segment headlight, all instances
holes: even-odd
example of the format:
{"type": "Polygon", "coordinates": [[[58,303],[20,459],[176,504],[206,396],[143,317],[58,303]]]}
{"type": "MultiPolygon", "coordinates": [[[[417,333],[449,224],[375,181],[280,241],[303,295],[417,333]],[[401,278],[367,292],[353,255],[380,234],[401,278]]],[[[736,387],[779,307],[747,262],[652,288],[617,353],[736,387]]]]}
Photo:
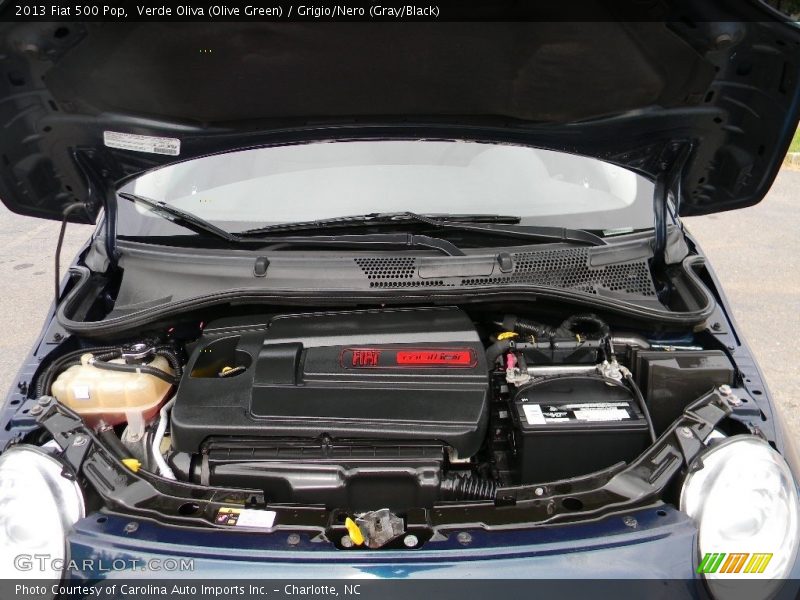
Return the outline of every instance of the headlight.
{"type": "Polygon", "coordinates": [[[85,507],[81,491],[77,483],[61,476],[62,466],[53,458],[35,446],[20,445],[10,448],[0,456],[0,578],[11,578],[60,577],[60,573],[51,570],[53,564],[63,563],[65,556],[65,542],[66,532],[76,521],[84,516],[85,507]]]}
{"type": "Polygon", "coordinates": [[[730,438],[716,445],[700,456],[684,482],[680,502],[681,509],[695,520],[699,530],[700,570],[705,576],[714,595],[724,597],[726,588],[735,586],[735,579],[752,578],[779,580],[772,585],[766,582],[758,588],[768,598],[789,575],[795,560],[799,537],[797,489],[792,475],[784,459],[763,440],[754,436],[742,435],[730,438]]]}

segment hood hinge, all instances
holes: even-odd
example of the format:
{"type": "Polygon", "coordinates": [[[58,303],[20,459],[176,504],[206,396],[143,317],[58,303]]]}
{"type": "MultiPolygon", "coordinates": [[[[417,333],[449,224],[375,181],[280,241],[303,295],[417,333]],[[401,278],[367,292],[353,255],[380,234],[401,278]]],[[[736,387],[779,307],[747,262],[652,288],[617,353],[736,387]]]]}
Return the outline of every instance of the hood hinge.
{"type": "Polygon", "coordinates": [[[669,215],[676,219],[679,212],[682,191],[681,185],[683,170],[692,149],[691,144],[687,143],[677,149],[673,159],[670,163],[665,164],[664,168],[655,179],[654,198],[653,197],[655,239],[654,244],[654,260],[655,266],[663,266],[666,262],[668,225],[669,215]],[[670,198],[672,198],[675,209],[674,215],[669,209],[670,198]]]}

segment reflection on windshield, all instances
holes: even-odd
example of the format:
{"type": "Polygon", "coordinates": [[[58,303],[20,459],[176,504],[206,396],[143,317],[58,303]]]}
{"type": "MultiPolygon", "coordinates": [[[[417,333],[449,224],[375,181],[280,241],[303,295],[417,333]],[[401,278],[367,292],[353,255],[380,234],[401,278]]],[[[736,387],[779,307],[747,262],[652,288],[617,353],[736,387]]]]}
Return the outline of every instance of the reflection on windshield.
{"type": "MultiPolygon", "coordinates": [[[[232,231],[271,224],[322,219],[372,212],[465,213],[496,213],[520,215],[522,222],[587,229],[630,227],[639,229],[651,226],[652,183],[625,169],[594,159],[527,147],[465,142],[402,141],[364,141],[308,144],[256,149],[206,157],[171,165],[146,174],[122,188],[127,191],[165,202],[232,231]]],[[[142,208],[127,208],[128,218],[153,220],[142,208]]],[[[140,235],[148,228],[146,222],[134,226],[140,235]]],[[[121,234],[126,224],[120,217],[121,234]]]]}

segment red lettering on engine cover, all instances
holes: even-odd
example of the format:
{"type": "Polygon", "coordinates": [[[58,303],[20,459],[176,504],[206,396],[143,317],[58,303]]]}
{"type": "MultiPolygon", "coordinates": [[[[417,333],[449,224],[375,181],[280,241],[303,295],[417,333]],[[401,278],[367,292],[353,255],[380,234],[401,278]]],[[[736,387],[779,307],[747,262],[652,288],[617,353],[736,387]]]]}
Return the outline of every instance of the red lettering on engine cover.
{"type": "Polygon", "coordinates": [[[469,367],[474,366],[476,362],[470,350],[428,349],[418,349],[420,350],[398,351],[396,356],[397,364],[401,366],[452,366],[469,367]]]}
{"type": "Polygon", "coordinates": [[[378,366],[380,355],[380,350],[354,349],[352,352],[352,367],[373,367],[378,366]]]}

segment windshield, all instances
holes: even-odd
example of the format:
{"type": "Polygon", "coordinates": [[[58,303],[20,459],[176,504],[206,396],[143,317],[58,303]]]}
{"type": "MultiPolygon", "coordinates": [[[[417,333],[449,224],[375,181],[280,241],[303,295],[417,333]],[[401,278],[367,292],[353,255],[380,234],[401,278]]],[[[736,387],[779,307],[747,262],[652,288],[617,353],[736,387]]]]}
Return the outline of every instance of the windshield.
{"type": "MultiPolygon", "coordinates": [[[[428,214],[498,214],[519,216],[522,224],[550,225],[603,232],[651,228],[653,183],[629,170],[594,159],[529,147],[458,141],[349,141],[269,147],[204,157],[153,170],[126,184],[120,191],[135,193],[196,215],[231,233],[279,223],[290,223],[378,212],[412,212],[428,214]]],[[[186,230],[139,205],[120,201],[118,231],[119,236],[157,236],[186,234],[186,230]]]]}

